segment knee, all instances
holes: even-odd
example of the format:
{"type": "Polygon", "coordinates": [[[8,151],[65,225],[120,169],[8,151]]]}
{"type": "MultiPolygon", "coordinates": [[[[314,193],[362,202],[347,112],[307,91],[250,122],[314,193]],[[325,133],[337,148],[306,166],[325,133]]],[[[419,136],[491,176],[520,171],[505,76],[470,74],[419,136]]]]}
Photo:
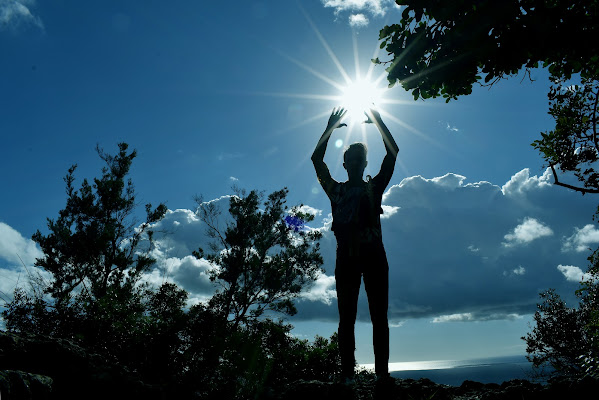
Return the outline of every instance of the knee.
{"type": "Polygon", "coordinates": [[[373,325],[380,326],[388,326],[388,319],[386,311],[385,313],[381,313],[373,314],[371,316],[371,321],[373,325]]]}

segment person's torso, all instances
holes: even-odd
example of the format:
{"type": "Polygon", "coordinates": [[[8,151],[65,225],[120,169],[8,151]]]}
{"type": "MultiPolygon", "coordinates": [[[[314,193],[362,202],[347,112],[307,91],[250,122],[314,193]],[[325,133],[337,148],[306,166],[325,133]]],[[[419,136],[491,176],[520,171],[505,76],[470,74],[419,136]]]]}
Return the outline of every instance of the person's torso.
{"type": "Polygon", "coordinates": [[[333,218],[332,228],[338,240],[347,240],[353,242],[369,243],[377,240],[381,240],[382,235],[381,233],[380,216],[382,213],[381,203],[382,197],[382,192],[371,179],[370,181],[355,185],[351,185],[347,182],[341,183],[336,186],[330,196],[333,218]]]}

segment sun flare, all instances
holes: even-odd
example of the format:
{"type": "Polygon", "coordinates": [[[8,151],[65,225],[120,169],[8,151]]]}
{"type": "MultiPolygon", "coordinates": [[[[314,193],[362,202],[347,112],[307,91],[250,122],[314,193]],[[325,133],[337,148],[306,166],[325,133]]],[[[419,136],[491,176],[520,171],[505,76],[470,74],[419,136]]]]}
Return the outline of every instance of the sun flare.
{"type": "Polygon", "coordinates": [[[347,109],[347,116],[351,122],[361,122],[367,119],[365,112],[369,109],[381,104],[385,89],[377,86],[376,83],[364,78],[359,78],[347,84],[341,91],[340,100],[341,106],[347,109]]]}

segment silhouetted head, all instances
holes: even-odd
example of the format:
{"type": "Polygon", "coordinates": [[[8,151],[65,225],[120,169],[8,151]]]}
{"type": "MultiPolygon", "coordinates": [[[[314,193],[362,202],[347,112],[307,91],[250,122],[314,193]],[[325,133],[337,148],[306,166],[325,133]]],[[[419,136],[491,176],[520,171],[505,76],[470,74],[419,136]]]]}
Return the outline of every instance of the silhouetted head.
{"type": "Polygon", "coordinates": [[[367,153],[367,149],[364,143],[352,143],[345,151],[344,154],[344,160],[343,167],[347,170],[348,176],[350,180],[357,179],[362,179],[364,171],[367,165],[367,161],[366,159],[367,153]]]}

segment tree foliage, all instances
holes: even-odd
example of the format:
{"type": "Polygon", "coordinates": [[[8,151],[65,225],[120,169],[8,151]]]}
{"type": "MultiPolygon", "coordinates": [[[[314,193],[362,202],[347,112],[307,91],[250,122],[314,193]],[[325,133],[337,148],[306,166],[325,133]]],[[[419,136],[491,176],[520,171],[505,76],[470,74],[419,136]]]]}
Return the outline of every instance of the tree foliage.
{"type": "Polygon", "coordinates": [[[386,26],[380,30],[381,47],[386,50],[391,60],[382,62],[378,59],[372,60],[377,63],[387,63],[388,81],[391,86],[399,82],[406,90],[411,90],[415,99],[442,96],[448,101],[471,93],[473,84],[482,82],[491,84],[502,77],[516,74],[523,68],[527,70],[540,66],[547,67],[552,76],[567,80],[574,74],[579,73],[586,77],[597,76],[599,72],[599,45],[596,40],[599,35],[599,2],[595,0],[575,0],[567,1],[545,0],[465,0],[448,2],[441,0],[395,0],[398,5],[404,6],[399,23],[386,26]]]}
{"type": "MultiPolygon", "coordinates": [[[[263,195],[256,191],[246,192],[238,190],[237,195],[230,198],[229,214],[232,220],[224,228],[217,225],[220,212],[212,202],[205,203],[198,199],[198,212],[201,219],[208,227],[208,235],[214,239],[211,248],[212,252],[205,257],[217,267],[212,270],[211,278],[220,287],[211,299],[211,306],[219,310],[226,319],[230,317],[235,324],[245,323],[256,320],[268,310],[293,315],[296,311],[293,300],[305,285],[316,278],[323,261],[320,255],[318,240],[322,237],[318,230],[299,229],[297,223],[289,224],[285,222],[287,188],[270,194],[262,205],[263,195]]],[[[291,211],[295,221],[301,220],[307,222],[313,218],[311,214],[303,213],[295,206],[291,211]]],[[[200,249],[194,254],[199,258],[204,256],[204,250],[200,249]]]]}
{"type": "Polygon", "coordinates": [[[119,143],[119,152],[115,155],[106,154],[102,149],[97,148],[99,156],[107,164],[102,170],[102,177],[94,179],[93,184],[84,179],[79,190],[74,187],[76,164],[70,168],[65,178],[67,199],[65,208],[59,212],[59,216],[56,220],[48,219],[49,235],[43,235],[39,230],[31,237],[40,247],[44,256],[36,261],[35,265],[51,273],[53,279],[47,291],[58,303],[68,301],[73,293],[80,293],[93,301],[102,299],[111,290],[121,290],[130,291],[143,272],[147,271],[154,261],[148,254],[140,249],[140,240],[147,236],[151,239],[153,233],[148,228],[163,217],[166,212],[166,207],[163,203],[153,210],[151,204],[146,204],[146,221],[139,226],[133,215],[136,205],[134,187],[128,176],[132,162],[136,155],[135,151],[127,152],[128,147],[127,143],[119,143]]]}
{"type": "Polygon", "coordinates": [[[555,184],[584,193],[599,193],[599,173],[594,165],[599,159],[598,113],[599,95],[599,81],[596,77],[590,78],[582,78],[581,85],[571,85],[567,86],[560,80],[556,78],[548,95],[550,104],[549,114],[556,120],[556,126],[552,131],[541,133],[541,139],[533,142],[532,146],[539,150],[553,172],[555,184]],[[555,169],[559,169],[563,173],[572,173],[581,182],[579,186],[561,182],[555,169]]]}
{"type": "Polygon", "coordinates": [[[290,325],[267,318],[267,310],[291,315],[296,311],[293,302],[303,287],[317,277],[322,262],[318,244],[321,234],[304,226],[313,217],[295,206],[289,211],[285,205],[288,189],[272,192],[264,202],[262,193],[238,191],[231,199],[227,218],[231,221],[222,231],[218,223],[220,212],[212,203],[200,203],[199,214],[209,228],[208,233],[214,240],[208,259],[217,266],[212,273],[212,278],[219,288],[209,302],[192,305],[188,303],[188,293],[173,283],[166,282],[155,288],[141,282],[142,275],[154,266],[151,254],[153,224],[164,216],[167,208],[162,204],[155,208],[146,205],[146,220],[139,224],[134,217],[136,203],[133,185],[128,176],[136,151],[129,152],[127,144],[121,144],[115,156],[96,149],[106,165],[92,184],[84,179],[79,188],[75,188],[74,165],[65,176],[67,200],[57,219],[48,219],[48,234],[36,232],[33,237],[44,253],[34,265],[50,273],[51,279],[48,283],[40,276],[30,275],[30,291],[18,287],[2,314],[9,331],[69,339],[113,365],[122,366],[144,382],[162,387],[167,398],[228,398],[249,399],[262,397],[268,390],[296,379],[330,379],[340,371],[336,334],[329,340],[318,337],[314,343],[292,337],[290,325]]]}
{"type": "Polygon", "coordinates": [[[80,340],[98,349],[110,348],[115,357],[131,345],[131,340],[144,330],[146,306],[143,298],[148,295],[143,286],[138,285],[141,275],[151,267],[154,261],[148,254],[152,241],[151,225],[161,219],[167,210],[164,203],[153,209],[150,204],[146,204],[146,221],[138,225],[134,215],[136,204],[134,186],[128,177],[133,159],[137,156],[135,151],[128,152],[128,145],[120,142],[116,155],[108,154],[98,147],[97,152],[106,165],[102,169],[100,178],[95,178],[91,184],[87,179],[83,180],[79,189],[75,188],[75,164],[70,168],[65,178],[67,199],[65,208],[59,211],[58,219],[47,219],[48,234],[44,235],[38,230],[32,238],[41,248],[44,255],[36,260],[35,265],[51,274],[50,282],[37,281],[33,285],[35,290],[29,294],[19,287],[3,315],[9,330],[44,334],[80,340]],[[145,250],[141,245],[142,239],[149,239],[145,250]]]}

